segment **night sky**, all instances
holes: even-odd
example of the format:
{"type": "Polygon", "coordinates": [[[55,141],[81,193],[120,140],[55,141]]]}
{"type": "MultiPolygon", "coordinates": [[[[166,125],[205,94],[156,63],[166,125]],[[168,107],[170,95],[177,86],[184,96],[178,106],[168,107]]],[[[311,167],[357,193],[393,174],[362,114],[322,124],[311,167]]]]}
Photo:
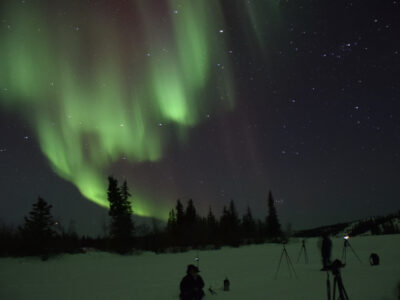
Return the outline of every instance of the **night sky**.
{"type": "Polygon", "coordinates": [[[132,194],[133,211],[141,216],[165,219],[179,197],[184,203],[191,197],[200,213],[205,214],[211,205],[217,216],[232,198],[240,214],[249,205],[255,217],[264,218],[267,213],[267,194],[272,189],[281,223],[292,223],[295,230],[397,211],[400,207],[400,1],[373,0],[347,1],[238,0],[36,1],[1,1],[0,11],[0,219],[7,223],[19,224],[39,195],[53,205],[53,213],[66,227],[73,219],[80,232],[99,232],[108,219],[106,194],[108,174],[127,181],[132,194]]]}

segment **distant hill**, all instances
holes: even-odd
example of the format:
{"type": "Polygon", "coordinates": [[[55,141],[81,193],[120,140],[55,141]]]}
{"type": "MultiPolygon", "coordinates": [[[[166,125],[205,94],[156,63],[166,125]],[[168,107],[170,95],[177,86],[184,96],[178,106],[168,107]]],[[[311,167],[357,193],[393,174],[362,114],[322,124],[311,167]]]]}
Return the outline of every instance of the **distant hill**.
{"type": "Polygon", "coordinates": [[[327,234],[331,236],[350,235],[350,236],[365,235],[370,235],[391,234],[400,233],[400,211],[394,214],[390,214],[383,216],[379,216],[364,218],[359,220],[353,221],[318,227],[317,228],[302,230],[298,231],[293,234],[294,237],[316,237],[324,235],[322,234],[327,234]]]}

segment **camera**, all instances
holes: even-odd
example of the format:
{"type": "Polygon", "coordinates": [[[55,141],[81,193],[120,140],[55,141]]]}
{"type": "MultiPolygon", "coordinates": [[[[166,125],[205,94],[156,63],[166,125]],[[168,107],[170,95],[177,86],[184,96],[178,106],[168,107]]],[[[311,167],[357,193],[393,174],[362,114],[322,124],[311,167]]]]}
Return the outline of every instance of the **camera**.
{"type": "Polygon", "coordinates": [[[345,263],[344,265],[339,259],[336,259],[334,262],[327,266],[327,270],[331,271],[334,275],[335,275],[339,274],[340,270],[340,268],[341,268],[345,267],[345,263]]]}

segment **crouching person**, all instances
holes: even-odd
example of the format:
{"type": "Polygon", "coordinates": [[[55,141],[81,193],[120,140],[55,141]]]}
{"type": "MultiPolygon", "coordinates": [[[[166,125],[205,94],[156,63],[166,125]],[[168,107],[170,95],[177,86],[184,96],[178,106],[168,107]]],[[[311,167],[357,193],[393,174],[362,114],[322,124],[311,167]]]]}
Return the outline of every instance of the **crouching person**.
{"type": "Polygon", "coordinates": [[[187,266],[187,273],[185,277],[181,280],[180,287],[180,300],[200,300],[204,297],[204,293],[203,289],[204,285],[204,282],[202,278],[199,274],[199,269],[195,266],[191,264],[187,266]]]}

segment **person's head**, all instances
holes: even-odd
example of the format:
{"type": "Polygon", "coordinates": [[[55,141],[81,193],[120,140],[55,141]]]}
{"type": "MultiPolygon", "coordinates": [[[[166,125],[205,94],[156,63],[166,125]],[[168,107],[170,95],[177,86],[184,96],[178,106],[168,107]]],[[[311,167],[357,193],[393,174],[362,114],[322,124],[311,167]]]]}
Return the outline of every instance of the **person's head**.
{"type": "Polygon", "coordinates": [[[191,264],[187,266],[187,274],[191,275],[193,277],[197,277],[199,272],[200,272],[198,268],[195,265],[191,264]]]}

